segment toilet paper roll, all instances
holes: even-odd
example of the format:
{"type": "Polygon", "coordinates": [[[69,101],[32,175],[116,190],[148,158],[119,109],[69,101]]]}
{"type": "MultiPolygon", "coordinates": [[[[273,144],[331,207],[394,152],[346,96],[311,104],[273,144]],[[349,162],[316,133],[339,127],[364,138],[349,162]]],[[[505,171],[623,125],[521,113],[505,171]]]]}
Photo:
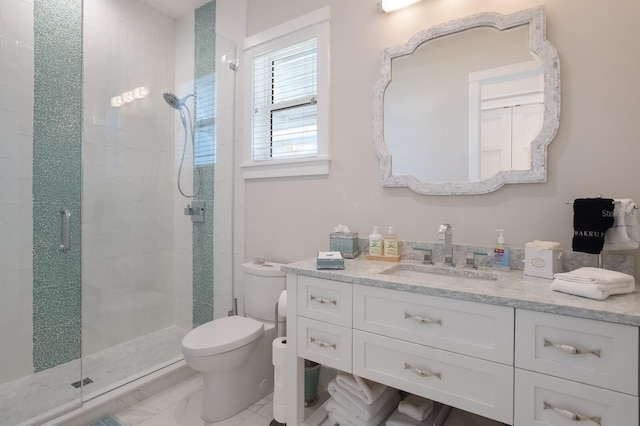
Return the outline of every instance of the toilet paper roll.
{"type": "Polygon", "coordinates": [[[275,367],[274,370],[274,384],[283,385],[285,384],[286,380],[286,368],[284,367],[275,367]]]}
{"type": "Polygon", "coordinates": [[[287,291],[285,290],[281,292],[281,293],[278,300],[278,313],[280,317],[284,318],[286,318],[287,314],[287,291]]]}
{"type": "Polygon", "coordinates": [[[285,384],[284,383],[280,384],[276,383],[274,384],[273,399],[273,404],[276,405],[286,405],[287,393],[287,389],[285,384]]]}
{"type": "Polygon", "coordinates": [[[286,367],[286,337],[281,337],[273,340],[272,345],[272,362],[275,367],[286,367]]]}
{"type": "Polygon", "coordinates": [[[273,404],[273,415],[275,420],[280,423],[286,423],[286,419],[287,407],[286,405],[277,404],[273,404]]]}

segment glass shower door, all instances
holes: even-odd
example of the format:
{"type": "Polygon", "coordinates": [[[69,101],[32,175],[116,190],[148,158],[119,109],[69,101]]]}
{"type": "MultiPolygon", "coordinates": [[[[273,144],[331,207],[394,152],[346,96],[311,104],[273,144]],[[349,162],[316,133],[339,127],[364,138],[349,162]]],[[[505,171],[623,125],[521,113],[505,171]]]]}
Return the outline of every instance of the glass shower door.
{"type": "Polygon", "coordinates": [[[0,96],[3,100],[0,110],[0,338],[3,343],[0,347],[0,425],[33,424],[81,404],[80,300],[80,254],[79,233],[80,203],[81,27],[82,5],[78,2],[55,0],[0,0],[0,96]]]}
{"type": "Polygon", "coordinates": [[[175,84],[176,33],[180,22],[141,1],[133,0],[94,0],[85,2],[83,59],[84,87],[82,222],[83,350],[83,373],[92,383],[85,388],[85,400],[180,359],[180,340],[191,327],[191,222],[184,215],[184,206],[176,189],[176,143],[174,121],[176,110],[168,106],[163,97],[163,92],[173,92],[175,84]]]}

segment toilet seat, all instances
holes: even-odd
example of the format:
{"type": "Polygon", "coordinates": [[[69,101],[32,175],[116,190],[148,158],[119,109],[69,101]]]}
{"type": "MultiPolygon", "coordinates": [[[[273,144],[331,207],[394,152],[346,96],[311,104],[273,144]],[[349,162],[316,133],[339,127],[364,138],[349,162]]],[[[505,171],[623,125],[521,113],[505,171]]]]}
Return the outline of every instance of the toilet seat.
{"type": "Polygon", "coordinates": [[[240,316],[232,316],[218,319],[199,326],[191,331],[183,338],[182,345],[183,354],[196,357],[209,356],[231,351],[241,347],[255,340],[263,334],[264,330],[264,324],[258,321],[248,318],[240,316]]]}

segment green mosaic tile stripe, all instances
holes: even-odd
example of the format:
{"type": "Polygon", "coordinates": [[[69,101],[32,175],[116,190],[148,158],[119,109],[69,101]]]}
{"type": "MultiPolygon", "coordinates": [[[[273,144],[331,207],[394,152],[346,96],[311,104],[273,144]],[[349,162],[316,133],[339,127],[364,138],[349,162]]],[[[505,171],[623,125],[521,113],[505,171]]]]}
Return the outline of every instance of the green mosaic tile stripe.
{"type": "Polygon", "coordinates": [[[34,274],[33,297],[33,357],[35,371],[41,371],[81,357],[81,346],[80,204],[81,196],[81,115],[82,81],[82,0],[34,0],[34,69],[35,75],[34,102],[33,175],[33,266],[34,274]],[[71,240],[72,251],[60,253],[60,209],[69,209],[72,215],[71,240]]]}
{"type": "MultiPolygon", "coordinates": [[[[214,267],[213,260],[214,188],[214,164],[212,158],[210,163],[198,166],[202,180],[200,192],[196,199],[206,201],[204,222],[193,222],[193,326],[196,327],[213,319],[213,273],[214,267]]],[[[215,96],[215,88],[213,84],[215,72],[215,18],[216,4],[214,0],[195,10],[195,92],[196,96],[195,119],[198,120],[198,104],[205,105],[213,101],[215,96]]],[[[207,134],[214,135],[213,124],[206,127],[199,127],[195,141],[197,147],[201,138],[203,144],[207,134]]]]}

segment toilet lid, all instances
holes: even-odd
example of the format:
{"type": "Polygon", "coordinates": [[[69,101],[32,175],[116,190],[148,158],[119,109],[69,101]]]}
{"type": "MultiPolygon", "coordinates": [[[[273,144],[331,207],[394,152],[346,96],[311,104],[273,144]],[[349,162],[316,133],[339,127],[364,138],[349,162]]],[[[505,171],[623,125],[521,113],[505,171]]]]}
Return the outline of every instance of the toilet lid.
{"type": "Polygon", "coordinates": [[[264,327],[263,323],[252,319],[240,316],[233,316],[217,319],[199,326],[191,331],[183,338],[182,345],[182,350],[185,355],[196,356],[205,356],[214,355],[234,350],[247,344],[253,341],[263,334],[264,327]]]}

